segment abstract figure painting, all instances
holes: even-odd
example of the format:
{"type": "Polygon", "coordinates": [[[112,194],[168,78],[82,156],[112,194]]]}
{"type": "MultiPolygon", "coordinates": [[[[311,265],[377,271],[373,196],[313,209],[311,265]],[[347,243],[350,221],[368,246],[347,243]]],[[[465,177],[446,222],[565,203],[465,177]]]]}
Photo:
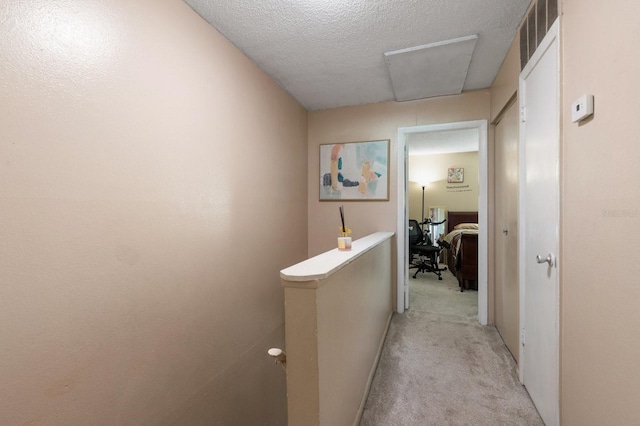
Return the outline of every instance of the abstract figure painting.
{"type": "Polygon", "coordinates": [[[351,201],[365,200],[385,201],[389,199],[388,187],[389,183],[388,165],[389,161],[389,140],[344,143],[320,145],[320,201],[330,201],[334,200],[351,201]]]}
{"type": "Polygon", "coordinates": [[[449,168],[448,171],[448,175],[447,182],[450,183],[463,183],[464,181],[464,168],[449,168]]]}

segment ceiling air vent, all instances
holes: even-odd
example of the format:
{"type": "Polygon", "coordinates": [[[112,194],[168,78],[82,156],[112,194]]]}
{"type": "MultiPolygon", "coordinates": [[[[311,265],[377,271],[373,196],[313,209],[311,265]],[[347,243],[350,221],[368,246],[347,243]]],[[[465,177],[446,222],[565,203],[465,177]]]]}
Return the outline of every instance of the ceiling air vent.
{"type": "Polygon", "coordinates": [[[458,94],[462,91],[478,37],[476,34],[470,36],[384,53],[395,95],[397,101],[405,101],[431,97],[458,94]]]}

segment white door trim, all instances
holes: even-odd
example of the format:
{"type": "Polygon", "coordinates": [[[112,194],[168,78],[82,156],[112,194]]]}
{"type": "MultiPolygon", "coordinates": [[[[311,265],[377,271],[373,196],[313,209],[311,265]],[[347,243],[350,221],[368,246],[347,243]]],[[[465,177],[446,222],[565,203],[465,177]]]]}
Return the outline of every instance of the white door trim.
{"type": "Polygon", "coordinates": [[[431,132],[447,130],[479,129],[479,192],[478,215],[479,226],[478,251],[478,312],[479,322],[485,326],[488,322],[488,237],[489,233],[488,224],[488,124],[486,120],[469,121],[398,128],[397,158],[398,176],[397,239],[397,312],[403,313],[408,304],[408,264],[406,260],[408,256],[407,232],[408,214],[406,201],[407,197],[407,176],[406,172],[407,154],[406,140],[408,134],[431,132]]]}
{"type": "MultiPolygon", "coordinates": [[[[557,136],[558,146],[558,155],[560,159],[560,126],[562,117],[560,92],[561,77],[560,72],[561,64],[560,31],[560,22],[559,18],[551,27],[522,71],[519,80],[519,94],[521,112],[519,146],[519,166],[520,170],[519,181],[519,245],[518,249],[520,305],[520,324],[523,328],[525,323],[526,275],[525,261],[527,262],[525,249],[526,245],[525,237],[526,227],[525,195],[526,185],[525,131],[526,123],[521,120],[524,112],[526,120],[526,108],[523,113],[527,101],[526,97],[525,80],[555,41],[557,48],[557,80],[558,86],[556,103],[558,110],[557,136]]],[[[559,395],[560,379],[559,375],[560,357],[560,300],[559,296],[560,280],[560,264],[556,259],[557,274],[558,280],[555,311],[555,320],[557,325],[554,337],[556,344],[556,353],[554,354],[557,388],[554,390],[558,396],[554,424],[560,424],[560,406],[559,395]]],[[[524,360],[526,355],[523,343],[523,334],[521,328],[519,346],[520,358],[519,381],[524,384],[524,360]]],[[[559,198],[557,215],[558,221],[558,249],[560,246],[560,217],[561,201],[560,170],[558,170],[557,194],[559,198]]]]}

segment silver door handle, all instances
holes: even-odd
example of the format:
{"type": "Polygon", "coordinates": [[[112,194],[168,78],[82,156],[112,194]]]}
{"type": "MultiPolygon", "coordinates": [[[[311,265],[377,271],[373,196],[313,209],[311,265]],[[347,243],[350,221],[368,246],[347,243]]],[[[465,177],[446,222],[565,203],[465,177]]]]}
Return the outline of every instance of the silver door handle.
{"type": "Polygon", "coordinates": [[[548,263],[550,265],[548,266],[553,266],[554,260],[552,254],[549,253],[545,258],[543,258],[539,255],[536,256],[536,260],[538,264],[548,263]]]}

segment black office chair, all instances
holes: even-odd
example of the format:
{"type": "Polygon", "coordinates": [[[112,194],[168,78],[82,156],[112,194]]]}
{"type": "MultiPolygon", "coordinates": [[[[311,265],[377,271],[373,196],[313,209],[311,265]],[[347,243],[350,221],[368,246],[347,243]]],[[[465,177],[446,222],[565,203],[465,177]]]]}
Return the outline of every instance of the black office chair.
{"type": "MultiPolygon", "coordinates": [[[[439,268],[439,256],[443,248],[436,246],[432,243],[429,232],[424,233],[418,221],[410,218],[409,223],[409,256],[410,262],[409,269],[417,269],[413,276],[414,280],[419,272],[431,272],[437,275],[439,280],[442,280],[441,272],[448,268],[439,268]]],[[[428,218],[424,223],[428,225],[430,222],[428,218]]]]}

